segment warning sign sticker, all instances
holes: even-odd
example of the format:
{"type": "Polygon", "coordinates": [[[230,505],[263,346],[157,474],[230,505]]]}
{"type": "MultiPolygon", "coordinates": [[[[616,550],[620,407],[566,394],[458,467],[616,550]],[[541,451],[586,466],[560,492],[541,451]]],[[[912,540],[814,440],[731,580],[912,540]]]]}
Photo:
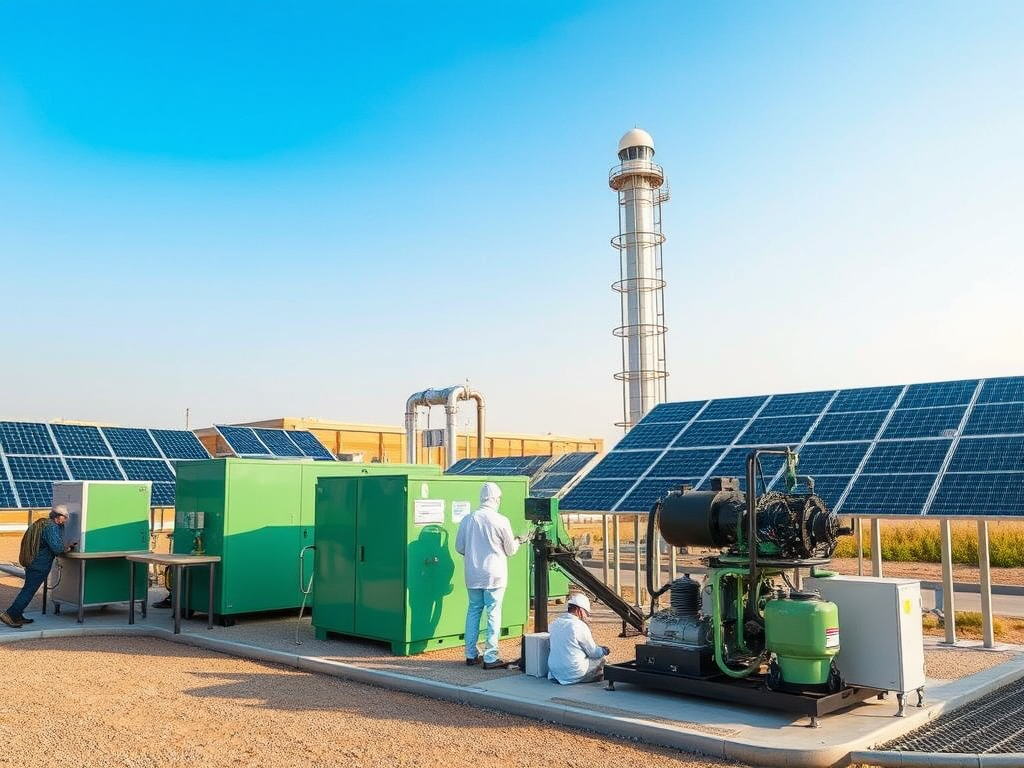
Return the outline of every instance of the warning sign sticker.
{"type": "Polygon", "coordinates": [[[834,627],[832,628],[826,628],[825,633],[825,648],[838,647],[840,646],[839,637],[839,627],[834,627]]]}

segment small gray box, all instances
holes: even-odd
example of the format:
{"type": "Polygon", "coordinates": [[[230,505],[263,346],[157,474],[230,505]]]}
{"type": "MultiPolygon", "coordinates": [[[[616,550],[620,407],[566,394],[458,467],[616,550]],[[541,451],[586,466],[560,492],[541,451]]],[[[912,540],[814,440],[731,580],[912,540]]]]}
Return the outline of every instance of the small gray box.
{"type": "Polygon", "coordinates": [[[548,659],[550,647],[549,632],[533,633],[524,635],[524,671],[527,675],[545,679],[548,674],[548,659]]]}

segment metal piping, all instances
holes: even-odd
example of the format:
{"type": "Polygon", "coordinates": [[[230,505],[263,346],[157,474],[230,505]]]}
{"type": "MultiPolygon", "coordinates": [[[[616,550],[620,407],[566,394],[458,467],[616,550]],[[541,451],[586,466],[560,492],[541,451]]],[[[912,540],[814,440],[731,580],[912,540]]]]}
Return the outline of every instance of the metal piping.
{"type": "Polygon", "coordinates": [[[457,413],[459,401],[475,400],[477,405],[477,425],[478,457],[484,457],[485,401],[481,394],[461,385],[457,385],[440,389],[432,388],[415,393],[408,398],[405,411],[406,447],[406,461],[410,464],[417,463],[418,434],[417,425],[417,408],[438,405],[445,406],[446,422],[445,433],[446,453],[446,468],[451,466],[457,461],[457,413]]]}

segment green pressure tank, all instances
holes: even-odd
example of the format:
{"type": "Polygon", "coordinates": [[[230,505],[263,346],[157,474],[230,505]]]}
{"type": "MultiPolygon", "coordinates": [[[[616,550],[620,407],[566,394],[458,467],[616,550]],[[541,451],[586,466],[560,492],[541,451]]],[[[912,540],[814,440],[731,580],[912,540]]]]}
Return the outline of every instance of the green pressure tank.
{"type": "Polygon", "coordinates": [[[766,646],[777,658],[782,683],[794,685],[823,685],[829,682],[832,659],[839,653],[839,619],[837,606],[813,593],[792,592],[788,598],[769,600],[764,608],[766,646]]]}

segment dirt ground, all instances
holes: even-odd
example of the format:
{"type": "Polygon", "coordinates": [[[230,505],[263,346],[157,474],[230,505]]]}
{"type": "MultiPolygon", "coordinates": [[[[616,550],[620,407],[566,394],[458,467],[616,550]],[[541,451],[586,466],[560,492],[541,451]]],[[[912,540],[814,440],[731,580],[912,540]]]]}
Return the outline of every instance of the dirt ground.
{"type": "Polygon", "coordinates": [[[0,766],[42,764],[73,767],[260,766],[288,767],[481,765],[594,767],[648,764],[681,768],[723,768],[732,764],[544,724],[495,712],[446,703],[270,665],[256,663],[169,642],[142,638],[118,639],[114,648],[111,638],[77,638],[74,642],[50,640],[0,645],[0,669],[4,669],[5,695],[0,702],[0,766]]]}

